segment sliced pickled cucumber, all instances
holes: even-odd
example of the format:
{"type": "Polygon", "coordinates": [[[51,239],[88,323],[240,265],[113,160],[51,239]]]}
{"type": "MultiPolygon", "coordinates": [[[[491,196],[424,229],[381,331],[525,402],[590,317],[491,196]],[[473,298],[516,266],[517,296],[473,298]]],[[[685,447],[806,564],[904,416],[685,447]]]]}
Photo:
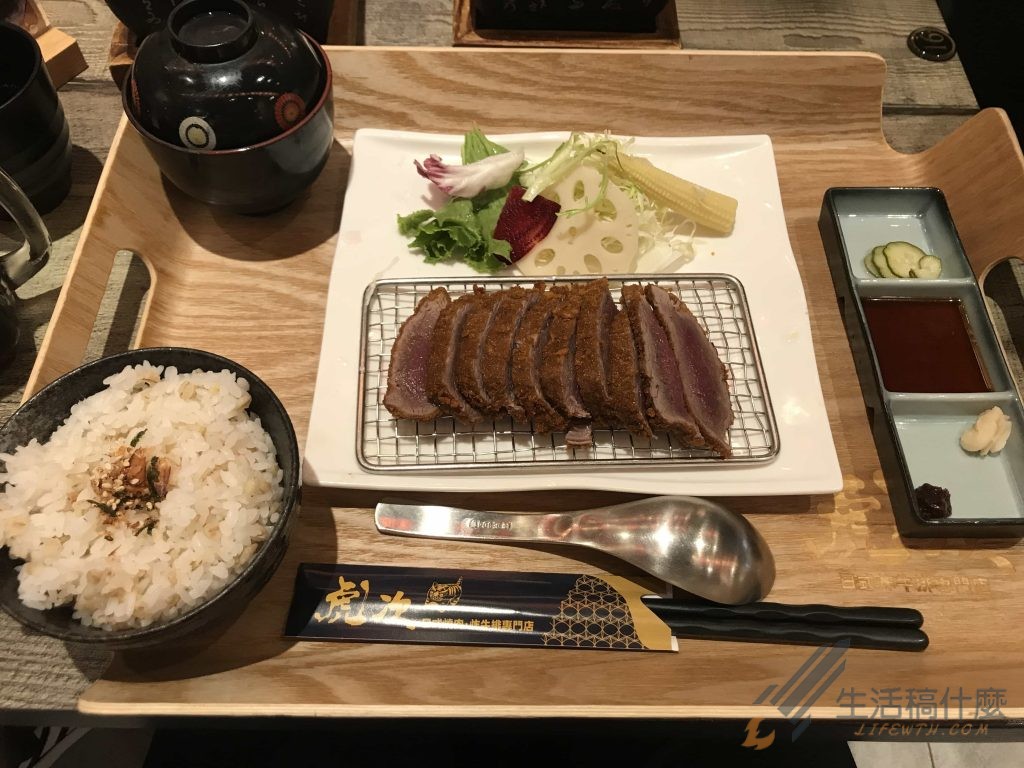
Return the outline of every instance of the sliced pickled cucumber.
{"type": "Polygon", "coordinates": [[[916,278],[925,279],[936,279],[940,277],[942,269],[942,264],[940,259],[933,255],[924,255],[920,260],[915,268],[911,270],[911,276],[916,278]]]}
{"type": "Polygon", "coordinates": [[[870,275],[877,277],[881,277],[881,275],[874,263],[873,258],[875,248],[865,256],[864,263],[866,268],[870,275]]]}
{"type": "Polygon", "coordinates": [[[876,246],[872,252],[872,260],[875,266],[875,270],[879,277],[886,278],[893,278],[897,277],[890,268],[885,256],[884,250],[886,246],[876,246]]]}
{"type": "Polygon", "coordinates": [[[911,277],[911,271],[916,268],[922,259],[928,255],[922,249],[909,243],[901,241],[887,243],[883,248],[884,258],[890,270],[895,276],[904,278],[911,277]]]}

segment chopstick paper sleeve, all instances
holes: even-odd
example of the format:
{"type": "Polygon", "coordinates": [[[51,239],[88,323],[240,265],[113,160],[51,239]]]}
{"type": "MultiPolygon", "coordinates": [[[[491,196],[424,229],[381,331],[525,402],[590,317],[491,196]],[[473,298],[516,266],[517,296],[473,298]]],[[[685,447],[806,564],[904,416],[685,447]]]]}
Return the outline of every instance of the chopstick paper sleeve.
{"type": "Polygon", "coordinates": [[[346,564],[303,564],[299,566],[285,629],[285,637],[313,640],[519,646],[630,651],[674,651],[678,648],[670,629],[640,599],[652,591],[619,576],[599,575],[416,568],[346,564]]]}

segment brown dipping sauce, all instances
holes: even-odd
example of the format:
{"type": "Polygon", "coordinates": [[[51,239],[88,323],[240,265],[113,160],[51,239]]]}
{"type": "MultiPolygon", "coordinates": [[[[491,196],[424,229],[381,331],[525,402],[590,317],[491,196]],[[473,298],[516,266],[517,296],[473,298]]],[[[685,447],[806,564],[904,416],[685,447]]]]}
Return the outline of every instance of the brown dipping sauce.
{"type": "Polygon", "coordinates": [[[989,380],[981,365],[960,299],[917,300],[886,299],[864,299],[862,303],[885,387],[894,392],[937,393],[991,392],[989,380]]]}

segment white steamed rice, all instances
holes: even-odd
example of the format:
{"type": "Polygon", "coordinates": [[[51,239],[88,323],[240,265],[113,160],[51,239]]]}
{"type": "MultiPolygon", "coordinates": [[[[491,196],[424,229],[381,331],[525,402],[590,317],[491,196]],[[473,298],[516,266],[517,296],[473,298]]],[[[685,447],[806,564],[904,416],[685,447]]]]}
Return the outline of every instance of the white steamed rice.
{"type": "Polygon", "coordinates": [[[250,402],[248,382],[227,371],[179,373],[175,368],[142,363],[105,379],[107,388],[75,405],[66,421],[44,445],[35,440],[2,458],[6,463],[5,492],[0,493],[0,546],[7,545],[13,557],[26,560],[19,572],[19,596],[26,605],[42,609],[70,603],[81,623],[111,629],[142,627],[170,619],[190,609],[222,589],[251,558],[280,514],[283,492],[274,445],[258,419],[245,411],[250,402]],[[157,505],[157,521],[150,532],[134,530],[111,519],[86,499],[96,499],[89,474],[142,429],[146,430],[136,446],[151,456],[167,457],[172,465],[168,494],[157,505]]]}

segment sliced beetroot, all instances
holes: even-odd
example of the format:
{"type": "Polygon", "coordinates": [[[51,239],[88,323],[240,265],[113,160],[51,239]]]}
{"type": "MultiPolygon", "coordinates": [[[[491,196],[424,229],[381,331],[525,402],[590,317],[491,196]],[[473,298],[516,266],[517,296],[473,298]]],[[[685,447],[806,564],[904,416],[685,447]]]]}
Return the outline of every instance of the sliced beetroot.
{"type": "Polygon", "coordinates": [[[511,264],[522,258],[548,234],[556,220],[561,205],[540,195],[530,202],[523,201],[524,187],[514,185],[510,190],[495,227],[493,238],[508,241],[511,247],[511,264]]]}

